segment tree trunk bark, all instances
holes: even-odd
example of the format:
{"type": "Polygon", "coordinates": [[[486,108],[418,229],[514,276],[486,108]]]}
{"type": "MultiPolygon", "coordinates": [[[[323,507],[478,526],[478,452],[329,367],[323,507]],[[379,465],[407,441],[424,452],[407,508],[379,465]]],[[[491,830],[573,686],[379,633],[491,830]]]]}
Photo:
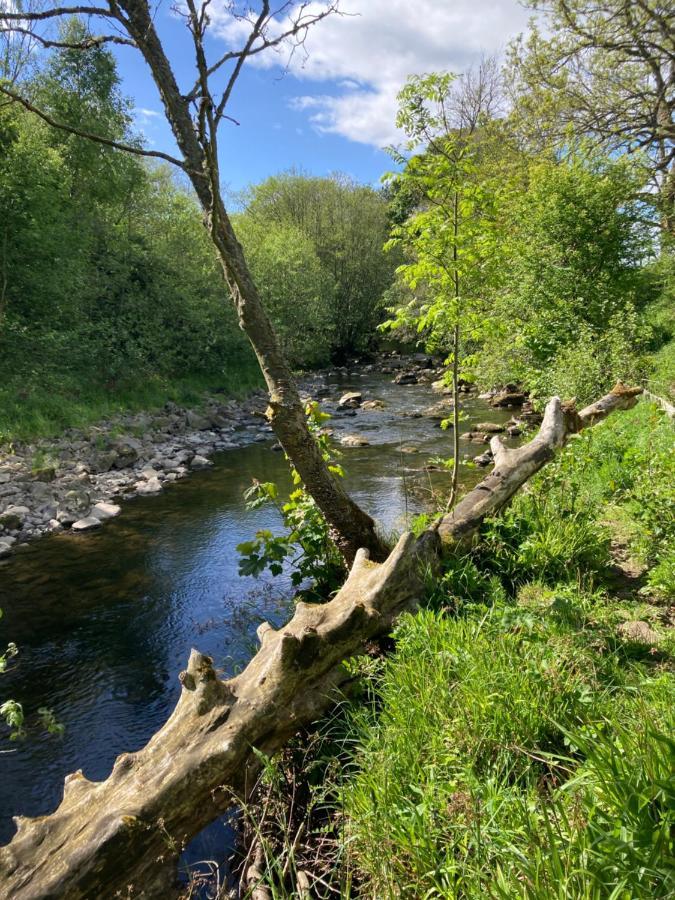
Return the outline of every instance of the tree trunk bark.
{"type": "Polygon", "coordinates": [[[171,898],[176,859],[184,844],[252,787],[260,767],[259,754],[273,754],[300,728],[312,722],[334,702],[336,689],[347,677],[342,661],[360,652],[365,642],[386,633],[401,612],[415,608],[423,594],[423,571],[438,564],[443,544],[462,543],[515,494],[519,487],[551,458],[569,435],[615,411],[633,406],[641,389],[618,386],[610,394],[578,413],[555,398],[549,402],[540,431],[531,442],[516,450],[506,450],[497,438],[492,442],[496,468],[455,509],[419,538],[404,533],[389,557],[381,564],[370,561],[366,550],[359,551],[346,583],[332,600],[323,605],[298,603],[292,620],[277,632],[265,622],[258,631],[262,647],[243,672],[228,681],[219,680],[209,658],[193,650],[186,670],[181,674],[182,694],[171,717],[142,750],[119,756],[108,779],[94,784],[78,772],[66,778],[63,801],[53,814],[35,819],[17,818],[18,831],[9,845],[0,849],[0,894],[8,900],[81,900],[115,897],[171,898]]]}
{"type": "Polygon", "coordinates": [[[332,536],[347,563],[351,565],[359,548],[366,548],[374,560],[383,560],[389,551],[376,532],[374,520],[350,498],[339,480],[329,472],[318,446],[308,428],[304,410],[292,375],[260,298],[224,205],[220,191],[215,134],[210,139],[200,138],[190,114],[189,104],[182,95],[153,23],[146,0],[120,0],[120,7],[124,12],[123,25],[134,40],[150,69],[161,96],[169,123],[186,163],[186,170],[204,212],[205,224],[216,249],[231,298],[237,310],[240,325],[248,337],[261,367],[269,393],[268,418],[275,433],[306,487],[328,522],[332,536]]]}

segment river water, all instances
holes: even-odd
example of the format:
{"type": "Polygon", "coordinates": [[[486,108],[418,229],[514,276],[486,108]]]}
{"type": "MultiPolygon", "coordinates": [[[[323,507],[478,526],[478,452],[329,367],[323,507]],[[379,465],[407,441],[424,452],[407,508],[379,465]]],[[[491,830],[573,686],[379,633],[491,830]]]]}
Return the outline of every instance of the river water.
{"type": "MultiPolygon", "coordinates": [[[[246,510],[242,495],[253,479],[290,484],[283,454],[271,451],[271,441],[215,455],[213,468],[170,486],[161,495],[127,502],[120,516],[92,533],[45,536],[0,564],[0,647],[12,639],[21,649],[11,673],[2,676],[2,695],[20,698],[30,716],[42,705],[51,708],[66,730],[62,738],[34,734],[17,744],[0,743],[0,844],[13,835],[12,816],[48,814],[60,801],[65,775],[80,768],[89,779],[105,779],[118,753],[139,749],[166,720],[179,695],[178,676],[193,646],[210,655],[225,676],[245,664],[255,650],[255,629],[263,618],[278,626],[291,615],[292,601],[288,579],[239,577],[236,544],[250,538],[258,528],[279,528],[278,516],[272,508],[246,510]]],[[[446,475],[423,471],[430,457],[451,455],[451,432],[443,432],[433,420],[410,416],[437,400],[427,385],[393,386],[391,376],[354,374],[329,381],[332,399],[351,389],[363,391],[364,399],[382,399],[387,408],[332,420],[337,435],[346,432],[366,436],[371,446],[343,451],[349,492],[389,532],[402,531],[412,515],[429,507],[430,488],[442,489],[446,475]],[[417,454],[401,453],[401,446],[417,446],[417,454]]],[[[490,409],[482,401],[467,399],[462,432],[480,420],[505,421],[509,413],[490,409]]],[[[212,850],[206,837],[191,848],[190,857],[202,858],[212,850]]],[[[463,454],[473,457],[486,448],[463,442],[463,454]]],[[[467,469],[464,477],[476,479],[478,474],[467,469]]]]}

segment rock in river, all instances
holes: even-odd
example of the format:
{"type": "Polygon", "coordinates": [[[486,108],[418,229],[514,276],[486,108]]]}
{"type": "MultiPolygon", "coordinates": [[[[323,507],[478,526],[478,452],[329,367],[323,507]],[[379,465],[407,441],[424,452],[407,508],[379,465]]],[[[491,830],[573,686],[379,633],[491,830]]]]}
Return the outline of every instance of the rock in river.
{"type": "Polygon", "coordinates": [[[71,529],[72,531],[79,532],[93,529],[101,525],[101,520],[93,516],[87,516],[73,523],[71,529]]]}
{"type": "Polygon", "coordinates": [[[357,408],[361,405],[362,397],[362,393],[354,391],[345,393],[338,401],[338,406],[341,408],[348,408],[352,409],[357,408]]]}
{"type": "Polygon", "coordinates": [[[340,441],[343,446],[350,447],[362,447],[369,446],[369,442],[364,436],[353,434],[348,434],[343,436],[340,441]]]}

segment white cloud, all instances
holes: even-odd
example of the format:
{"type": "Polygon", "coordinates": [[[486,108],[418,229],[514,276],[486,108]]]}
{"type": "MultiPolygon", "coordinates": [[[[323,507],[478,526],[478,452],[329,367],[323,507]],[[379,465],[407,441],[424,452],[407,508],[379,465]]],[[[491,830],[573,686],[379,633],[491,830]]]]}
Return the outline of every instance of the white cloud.
{"type": "MultiPolygon", "coordinates": [[[[462,72],[483,54],[501,51],[509,40],[525,28],[529,14],[514,0],[350,0],[343,0],[341,7],[347,15],[329,17],[310,30],[306,42],[307,55],[297,52],[290,61],[289,71],[299,79],[330,84],[332,91],[306,92],[294,99],[293,108],[307,112],[314,127],[321,131],[339,134],[352,140],[380,147],[401,139],[395,128],[396,96],[408,75],[441,70],[462,72]]],[[[239,44],[245,27],[222,10],[214,16],[213,23],[219,35],[229,43],[239,44]]],[[[275,52],[265,52],[254,58],[256,66],[271,67],[286,61],[275,52]]],[[[323,6],[317,2],[309,5],[317,11],[323,6]]]]}

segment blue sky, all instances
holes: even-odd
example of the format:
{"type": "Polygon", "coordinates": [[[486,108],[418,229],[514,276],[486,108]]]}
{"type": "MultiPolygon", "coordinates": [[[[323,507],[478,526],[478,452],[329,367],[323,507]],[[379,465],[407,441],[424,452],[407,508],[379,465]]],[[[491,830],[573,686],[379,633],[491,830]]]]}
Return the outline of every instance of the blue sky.
{"type": "MultiPolygon", "coordinates": [[[[510,39],[525,29],[529,13],[513,0],[342,0],[342,8],[348,15],[326,19],[311,30],[306,39],[306,54],[296,53],[284,75],[288,52],[260,54],[244,69],[227,110],[241,125],[223,124],[221,135],[221,168],[224,185],[234,191],[292,166],[320,175],[340,170],[361,181],[376,183],[391,163],[382,148],[398,139],[395,127],[396,95],[408,74],[439,70],[464,71],[484,53],[501,53],[510,39]]],[[[157,93],[138,52],[125,48],[116,49],[125,92],[134,99],[137,124],[152,149],[173,151],[173,141],[157,93]]],[[[156,21],[182,89],[193,81],[192,55],[185,27],[166,0],[158,6],[156,21]]],[[[225,0],[212,0],[213,20],[209,51],[214,55],[241,44],[243,28],[228,12],[225,0]]]]}

